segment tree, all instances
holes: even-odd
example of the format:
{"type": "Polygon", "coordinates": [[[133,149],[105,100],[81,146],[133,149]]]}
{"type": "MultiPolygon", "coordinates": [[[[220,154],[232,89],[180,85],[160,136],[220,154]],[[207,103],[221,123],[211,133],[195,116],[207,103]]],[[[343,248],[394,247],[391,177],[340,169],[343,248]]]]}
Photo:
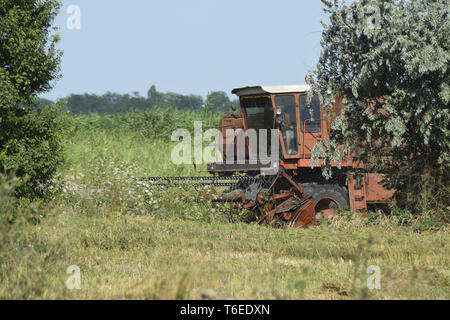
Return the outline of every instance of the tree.
{"type": "MultiPolygon", "coordinates": [[[[332,102],[341,97],[345,105],[343,112],[333,121],[330,139],[316,146],[313,153],[315,159],[322,157],[326,159],[324,169],[329,169],[330,159],[337,163],[351,149],[354,160],[364,163],[368,170],[382,170],[387,173],[387,186],[397,189],[395,197],[401,206],[411,208],[417,212],[424,209],[424,204],[449,206],[450,156],[450,113],[449,106],[450,98],[449,69],[450,61],[449,42],[450,26],[448,0],[359,0],[348,6],[341,0],[322,0],[325,12],[329,15],[329,23],[325,24],[321,42],[322,52],[316,69],[312,75],[314,83],[312,93],[320,94],[322,105],[331,117],[332,102]]],[[[331,171],[324,170],[325,175],[331,171]]]]}
{"type": "Polygon", "coordinates": [[[60,3],[55,0],[0,0],[0,133],[0,173],[5,171],[5,167],[13,170],[22,178],[16,190],[16,195],[33,197],[43,195],[43,189],[39,187],[48,182],[64,159],[62,151],[62,135],[65,124],[65,119],[60,103],[53,107],[36,108],[35,100],[38,95],[51,89],[53,81],[59,77],[61,54],[55,46],[59,39],[58,35],[51,35],[54,30],[52,23],[60,7],[60,3]]]}
{"type": "Polygon", "coordinates": [[[159,106],[164,99],[164,95],[162,93],[158,92],[155,85],[152,85],[150,89],[148,90],[147,97],[148,101],[150,102],[152,106],[159,106]]]}
{"type": "Polygon", "coordinates": [[[231,102],[228,96],[225,92],[221,91],[213,91],[208,94],[206,100],[205,105],[205,109],[209,111],[223,113],[230,112],[231,110],[231,102]]]}
{"type": "Polygon", "coordinates": [[[175,108],[181,110],[186,109],[197,110],[203,108],[203,99],[201,96],[193,95],[184,95],[171,92],[167,92],[169,93],[164,94],[164,103],[159,106],[170,107],[175,108]]]}
{"type": "Polygon", "coordinates": [[[68,97],[66,107],[72,114],[89,114],[91,113],[104,114],[125,113],[134,110],[148,110],[152,108],[172,108],[180,110],[201,110],[204,104],[202,96],[193,95],[183,95],[171,92],[165,93],[157,92],[155,86],[152,86],[147,93],[147,98],[139,96],[138,92],[133,92],[133,95],[127,94],[120,94],[108,92],[100,96],[95,94],[85,94],[81,95],[73,94],[68,97]]]}
{"type": "Polygon", "coordinates": [[[62,53],[56,49],[55,45],[59,39],[59,35],[49,35],[54,30],[52,23],[60,7],[59,2],[54,0],[0,0],[0,29],[2,33],[0,40],[0,69],[2,81],[7,81],[11,83],[15,91],[15,99],[19,102],[25,104],[33,102],[36,95],[52,89],[52,81],[58,78],[62,53]]]}

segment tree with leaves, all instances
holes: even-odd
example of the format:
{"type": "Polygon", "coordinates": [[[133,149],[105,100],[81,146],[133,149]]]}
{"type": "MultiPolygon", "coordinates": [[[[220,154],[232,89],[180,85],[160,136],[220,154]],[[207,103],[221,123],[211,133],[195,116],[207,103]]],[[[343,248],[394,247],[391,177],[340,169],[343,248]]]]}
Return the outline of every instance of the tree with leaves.
{"type": "Polygon", "coordinates": [[[329,161],[337,163],[350,151],[354,161],[364,164],[366,170],[385,172],[387,186],[397,190],[395,197],[400,206],[419,212],[436,205],[450,206],[450,107],[450,57],[449,44],[450,28],[448,0],[358,0],[347,6],[344,1],[335,0],[331,1],[322,0],[330,22],[325,23],[321,41],[322,51],[316,70],[311,74],[313,81],[312,92],[320,96],[322,105],[330,117],[334,101],[342,97],[345,107],[340,115],[333,120],[330,139],[316,145],[313,151],[314,159],[324,158],[324,175],[330,174],[329,161]]]}
{"type": "Polygon", "coordinates": [[[65,117],[59,104],[52,107],[36,107],[36,97],[52,88],[53,81],[59,77],[61,57],[62,53],[55,48],[59,39],[52,24],[60,7],[59,1],[53,0],[0,0],[0,160],[0,173],[4,174],[7,170],[12,170],[22,179],[16,190],[16,195],[30,197],[42,196],[44,192],[44,185],[50,180],[64,159],[62,149],[65,124],[65,117]]]}
{"type": "Polygon", "coordinates": [[[213,91],[208,94],[206,98],[205,105],[205,109],[212,112],[227,113],[231,112],[231,107],[232,103],[230,99],[226,93],[222,91],[213,91]]]}

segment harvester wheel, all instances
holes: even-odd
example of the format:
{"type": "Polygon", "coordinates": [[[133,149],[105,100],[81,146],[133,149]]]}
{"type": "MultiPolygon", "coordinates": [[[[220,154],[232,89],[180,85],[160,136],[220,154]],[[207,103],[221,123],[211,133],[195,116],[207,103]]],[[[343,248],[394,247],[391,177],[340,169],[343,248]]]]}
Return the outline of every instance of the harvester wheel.
{"type": "Polygon", "coordinates": [[[348,192],[346,188],[337,184],[308,183],[300,184],[303,188],[305,193],[312,195],[314,202],[317,220],[321,220],[329,218],[328,217],[337,215],[337,208],[341,208],[343,210],[347,210],[349,207],[349,199],[348,192]]]}

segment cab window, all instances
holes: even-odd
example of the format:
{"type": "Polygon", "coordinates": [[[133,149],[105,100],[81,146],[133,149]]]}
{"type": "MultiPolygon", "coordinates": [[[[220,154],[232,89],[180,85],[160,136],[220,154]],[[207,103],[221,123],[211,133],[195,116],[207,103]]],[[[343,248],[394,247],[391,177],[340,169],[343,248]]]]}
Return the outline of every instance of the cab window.
{"type": "Polygon", "coordinates": [[[294,95],[276,95],[275,100],[276,108],[279,115],[278,119],[286,151],[287,155],[296,155],[298,152],[297,126],[296,105],[295,99],[294,95]]]}
{"type": "Polygon", "coordinates": [[[307,99],[306,94],[299,95],[300,117],[300,122],[301,120],[300,126],[302,133],[304,130],[308,133],[316,133],[321,131],[320,108],[320,103],[318,97],[313,97],[311,103],[310,107],[308,109],[307,103],[307,99]],[[313,112],[311,116],[310,110],[313,112]]]}

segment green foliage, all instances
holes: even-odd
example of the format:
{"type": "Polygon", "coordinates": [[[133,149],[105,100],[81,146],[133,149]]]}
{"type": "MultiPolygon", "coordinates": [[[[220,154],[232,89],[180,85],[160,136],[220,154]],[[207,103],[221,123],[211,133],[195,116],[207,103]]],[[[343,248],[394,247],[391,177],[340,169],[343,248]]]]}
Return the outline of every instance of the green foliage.
{"type": "Polygon", "coordinates": [[[35,106],[35,96],[48,90],[52,87],[52,81],[59,76],[61,53],[54,48],[59,37],[50,35],[54,30],[52,23],[57,14],[60,5],[59,1],[51,0],[20,1],[0,0],[0,74],[0,172],[7,170],[14,170],[21,180],[16,186],[16,195],[20,197],[33,197],[43,196],[45,191],[44,185],[50,180],[63,160],[62,146],[64,130],[66,126],[66,118],[59,103],[54,108],[35,106]]]}
{"type": "MultiPolygon", "coordinates": [[[[223,114],[231,112],[231,102],[227,94],[222,91],[216,91],[208,94],[205,102],[201,96],[191,94],[186,95],[170,92],[165,93],[157,91],[153,84],[147,93],[147,97],[141,97],[136,91],[133,95],[127,94],[123,95],[109,92],[100,96],[95,94],[73,94],[66,98],[67,102],[66,107],[73,115],[88,114],[103,114],[126,113],[134,110],[143,111],[147,111],[151,109],[165,109],[170,108],[185,111],[200,111],[205,110],[210,112],[223,114]]],[[[50,102],[47,100],[43,99],[39,99],[37,106],[50,102]]],[[[234,105],[240,102],[233,101],[234,105]]]]}
{"type": "Polygon", "coordinates": [[[446,212],[442,211],[434,212],[428,212],[419,217],[415,226],[415,231],[421,233],[427,231],[432,231],[443,230],[449,224],[450,220],[450,208],[447,208],[446,212]]]}
{"type": "Polygon", "coordinates": [[[317,145],[314,151],[316,160],[319,156],[337,161],[344,158],[345,153],[350,150],[355,161],[363,161],[367,170],[376,171],[385,170],[388,178],[387,186],[397,189],[396,196],[399,206],[418,212],[437,205],[444,208],[450,205],[450,127],[450,112],[449,108],[450,94],[449,73],[450,57],[449,44],[450,25],[448,0],[359,0],[347,6],[343,0],[323,1],[330,22],[324,25],[322,37],[322,52],[314,76],[313,92],[319,93],[324,110],[331,111],[333,102],[339,97],[344,97],[345,108],[340,116],[333,121],[330,141],[317,145]]]}
{"type": "Polygon", "coordinates": [[[17,176],[20,177],[16,187],[16,195],[19,197],[28,197],[33,198],[45,196],[49,181],[57,171],[58,167],[63,163],[65,158],[64,151],[65,136],[69,127],[70,120],[67,114],[62,111],[62,106],[58,104],[54,107],[45,107],[41,110],[37,111],[24,108],[19,116],[2,117],[0,127],[3,134],[0,140],[0,164],[2,164],[2,171],[14,171],[17,176]]]}
{"type": "Polygon", "coordinates": [[[111,133],[124,134],[126,135],[132,132],[138,136],[151,139],[162,138],[166,141],[170,141],[173,131],[179,128],[187,129],[193,134],[193,129],[194,121],[202,121],[203,127],[214,126],[218,126],[222,115],[204,110],[198,111],[193,111],[189,110],[181,111],[169,108],[154,108],[146,111],[132,111],[123,114],[121,113],[105,115],[81,115],[77,117],[76,126],[76,130],[82,132],[88,130],[106,130],[111,133]]]}
{"type": "MultiPolygon", "coordinates": [[[[15,221],[17,214],[18,208],[17,204],[17,200],[12,196],[15,184],[17,180],[11,176],[3,175],[0,178],[0,225],[2,230],[1,234],[6,234],[7,228],[15,221]]],[[[0,241],[1,246],[2,241],[0,241]]]]}
{"type": "Polygon", "coordinates": [[[205,104],[205,108],[206,110],[214,112],[229,113],[232,111],[231,108],[231,101],[226,93],[222,91],[213,91],[215,92],[210,92],[207,96],[205,104]]]}
{"type": "Polygon", "coordinates": [[[396,217],[399,224],[400,225],[407,225],[411,224],[415,217],[408,209],[402,209],[395,205],[392,206],[391,215],[395,217],[396,217]]]}
{"type": "Polygon", "coordinates": [[[42,98],[36,98],[34,103],[32,104],[32,108],[37,110],[41,110],[42,109],[46,106],[50,106],[51,107],[55,105],[55,102],[52,101],[48,99],[42,98]]]}
{"type": "MultiPolygon", "coordinates": [[[[152,187],[149,182],[139,178],[151,176],[192,176],[205,174],[206,164],[195,168],[192,164],[184,165],[173,165],[171,158],[171,149],[176,144],[170,142],[171,131],[162,127],[163,132],[147,137],[140,135],[135,128],[140,116],[145,116],[138,111],[124,115],[80,116],[77,122],[77,129],[68,141],[70,156],[68,163],[68,170],[61,173],[54,185],[57,190],[58,197],[77,211],[89,216],[140,215],[152,215],[164,218],[181,218],[189,220],[209,221],[220,218],[211,206],[212,190],[197,192],[193,187],[164,189],[152,187]],[[121,116],[121,121],[109,122],[109,118],[121,116]],[[110,123],[116,123],[116,128],[110,127],[110,123]],[[86,121],[96,119],[95,123],[86,121]]],[[[172,111],[174,119],[179,120],[174,124],[174,128],[185,125],[180,119],[192,117],[193,112],[176,112],[172,111]]],[[[152,110],[147,112],[148,116],[152,116],[152,110]]]]}
{"type": "Polygon", "coordinates": [[[13,92],[9,90],[5,93],[2,89],[2,95],[7,94],[14,95],[14,101],[18,104],[28,104],[33,102],[33,98],[38,94],[50,90],[52,81],[58,77],[62,53],[54,47],[59,38],[50,34],[54,31],[52,23],[57,14],[60,7],[59,1],[53,0],[0,0],[0,28],[1,32],[0,43],[0,81],[8,83],[12,86],[13,92]]]}

